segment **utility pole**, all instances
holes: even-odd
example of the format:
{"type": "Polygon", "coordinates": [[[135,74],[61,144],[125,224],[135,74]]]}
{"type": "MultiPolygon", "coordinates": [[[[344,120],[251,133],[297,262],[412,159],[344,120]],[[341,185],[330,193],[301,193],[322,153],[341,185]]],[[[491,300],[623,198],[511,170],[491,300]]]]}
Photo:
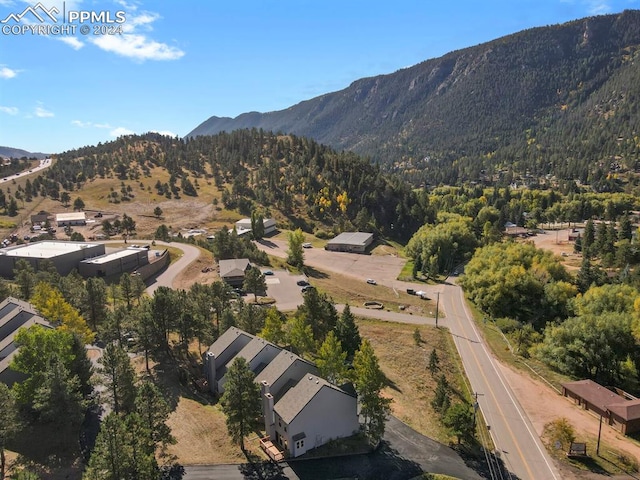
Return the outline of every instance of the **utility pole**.
{"type": "Polygon", "coordinates": [[[599,428],[597,442],[596,454],[599,456],[600,443],[601,437],[601,433],[603,416],[601,413],[600,417],[599,428]]]}
{"type": "Polygon", "coordinates": [[[475,433],[476,429],[476,413],[479,407],[478,398],[479,393],[478,392],[474,392],[474,399],[473,410],[474,408],[473,417],[473,430],[475,433]]]}
{"type": "Polygon", "coordinates": [[[439,304],[439,292],[437,292],[436,308],[435,319],[435,326],[438,327],[438,322],[439,304]]]}

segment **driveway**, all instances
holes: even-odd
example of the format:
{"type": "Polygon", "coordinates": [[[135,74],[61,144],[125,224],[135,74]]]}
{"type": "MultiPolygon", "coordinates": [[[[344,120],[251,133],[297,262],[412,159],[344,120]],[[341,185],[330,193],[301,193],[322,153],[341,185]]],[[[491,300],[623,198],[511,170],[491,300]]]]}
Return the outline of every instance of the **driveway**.
{"type": "Polygon", "coordinates": [[[347,456],[313,460],[296,460],[278,465],[268,464],[262,465],[256,471],[248,465],[230,465],[186,466],[183,479],[188,480],[203,480],[212,478],[230,480],[262,479],[267,480],[321,480],[344,479],[377,480],[406,480],[411,479],[425,472],[443,474],[466,480],[480,480],[484,477],[465,464],[464,460],[452,449],[420,434],[393,416],[387,420],[384,441],[380,448],[371,454],[347,456]]]}
{"type": "MultiPolygon", "coordinates": [[[[284,270],[272,270],[273,275],[265,275],[265,281],[267,285],[267,296],[276,300],[275,306],[281,311],[289,311],[294,310],[303,303],[303,299],[300,286],[295,282],[306,279],[305,275],[294,275],[284,270]]],[[[253,296],[249,294],[249,299],[253,296]]]]}

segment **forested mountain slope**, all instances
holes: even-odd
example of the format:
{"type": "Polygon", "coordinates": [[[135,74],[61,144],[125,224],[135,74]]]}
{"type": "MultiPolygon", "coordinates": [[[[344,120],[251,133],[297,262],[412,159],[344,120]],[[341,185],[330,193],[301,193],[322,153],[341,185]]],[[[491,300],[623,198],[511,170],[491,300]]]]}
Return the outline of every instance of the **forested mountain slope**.
{"type": "Polygon", "coordinates": [[[435,184],[490,178],[509,169],[520,175],[542,176],[546,174],[593,183],[599,182],[609,173],[636,169],[640,146],[638,103],[640,96],[640,11],[629,10],[619,14],[586,18],[560,25],[532,29],[448,54],[390,74],[358,80],[343,90],[318,97],[277,112],[243,114],[234,119],[211,117],[192,131],[188,136],[207,135],[241,128],[254,127],[311,137],[324,144],[370,156],[384,166],[397,169],[414,181],[435,184]]]}

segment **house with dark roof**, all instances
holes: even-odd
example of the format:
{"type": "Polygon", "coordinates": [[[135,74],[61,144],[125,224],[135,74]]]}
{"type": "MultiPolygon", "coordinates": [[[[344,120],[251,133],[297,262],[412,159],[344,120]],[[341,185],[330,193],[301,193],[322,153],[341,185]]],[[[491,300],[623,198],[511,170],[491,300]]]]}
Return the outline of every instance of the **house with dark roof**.
{"type": "Polygon", "coordinates": [[[280,460],[286,456],[296,457],[333,439],[351,436],[359,431],[359,422],[357,410],[357,396],[354,391],[336,386],[317,376],[317,368],[310,362],[261,338],[249,334],[232,326],[209,348],[204,358],[206,376],[213,393],[223,394],[227,370],[236,357],[244,358],[255,375],[255,381],[260,384],[264,419],[267,435],[261,444],[274,460],[280,460]]]}
{"type": "Polygon", "coordinates": [[[591,411],[605,419],[608,424],[625,435],[640,431],[640,399],[633,397],[621,395],[591,380],[586,379],[562,384],[563,396],[573,399],[575,403],[586,410],[591,411]]]}
{"type": "Polygon", "coordinates": [[[0,382],[4,383],[10,386],[14,383],[23,379],[25,377],[20,373],[12,370],[9,366],[13,358],[19,349],[14,340],[15,336],[21,328],[28,328],[34,325],[40,325],[46,328],[54,328],[43,317],[42,318],[31,304],[12,297],[9,297],[0,303],[0,382]]]}
{"type": "Polygon", "coordinates": [[[227,363],[224,368],[224,373],[217,381],[217,390],[220,394],[224,393],[224,386],[227,380],[226,376],[226,372],[236,358],[244,358],[247,362],[251,371],[257,376],[283,349],[259,337],[254,336],[247,345],[246,345],[231,359],[227,363]]]}
{"type": "Polygon", "coordinates": [[[219,260],[219,272],[220,278],[230,285],[239,287],[243,284],[246,272],[251,266],[248,259],[228,259],[228,260],[219,260]]]}
{"type": "Polygon", "coordinates": [[[205,375],[212,393],[218,393],[218,381],[226,374],[226,365],[255,337],[235,327],[231,327],[224,333],[210,347],[204,355],[204,365],[205,375]]]}
{"type": "Polygon", "coordinates": [[[291,352],[286,350],[282,350],[260,373],[256,375],[256,381],[260,384],[263,397],[268,393],[272,396],[275,402],[279,400],[289,388],[293,386],[304,377],[310,374],[317,375],[318,373],[316,366],[309,361],[305,360],[291,352]]]}

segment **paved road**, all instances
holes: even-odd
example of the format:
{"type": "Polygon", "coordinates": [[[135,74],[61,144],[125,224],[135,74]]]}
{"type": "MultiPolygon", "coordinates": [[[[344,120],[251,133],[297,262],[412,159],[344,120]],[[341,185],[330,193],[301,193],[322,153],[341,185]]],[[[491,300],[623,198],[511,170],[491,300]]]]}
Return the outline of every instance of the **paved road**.
{"type": "MultiPolygon", "coordinates": [[[[146,292],[151,296],[159,286],[164,286],[173,288],[173,283],[177,275],[199,257],[201,251],[197,247],[187,244],[175,242],[173,243],[168,243],[161,241],[156,241],[156,245],[169,246],[182,250],[183,254],[178,260],[172,263],[158,275],[148,280],[149,283],[146,292]]],[[[146,243],[143,241],[136,240],[136,244],[141,244],[146,243]]]]}
{"type": "Polygon", "coordinates": [[[28,175],[35,173],[51,166],[51,158],[41,159],[39,165],[27,171],[25,171],[0,179],[0,184],[28,175]]]}
{"type": "MultiPolygon", "coordinates": [[[[497,368],[494,359],[483,342],[467,309],[462,289],[454,284],[424,287],[421,283],[413,288],[425,290],[432,299],[440,292],[440,306],[447,316],[438,323],[449,328],[451,332],[473,390],[478,393],[478,405],[488,425],[494,443],[507,469],[517,478],[523,480],[555,480],[561,477],[540,441],[525,413],[519,405],[507,383],[497,368]]],[[[307,249],[305,253],[305,264],[343,273],[362,279],[373,277],[381,284],[399,289],[412,288],[412,285],[396,279],[402,267],[402,260],[394,257],[383,257],[329,252],[319,249],[307,249]]],[[[405,314],[356,308],[352,307],[353,314],[385,320],[418,324],[434,324],[433,319],[405,314]]],[[[278,240],[268,240],[259,247],[272,255],[285,256],[286,243],[278,240]]]]}
{"type": "Polygon", "coordinates": [[[465,464],[464,460],[452,449],[420,434],[394,417],[390,417],[386,423],[385,442],[375,453],[313,460],[298,460],[276,466],[272,464],[260,465],[259,475],[248,465],[216,465],[186,466],[183,480],[207,480],[211,479],[234,480],[260,479],[265,480],[302,480],[365,479],[404,480],[415,478],[424,472],[438,473],[466,480],[482,480],[482,476],[465,464]]]}
{"type": "Polygon", "coordinates": [[[497,367],[496,361],[488,351],[467,309],[462,289],[455,285],[443,285],[440,297],[446,316],[446,323],[451,332],[473,390],[478,393],[478,403],[485,420],[490,427],[490,433],[497,449],[508,470],[522,480],[559,480],[561,477],[540,441],[526,415],[518,403],[509,386],[497,367]]]}

